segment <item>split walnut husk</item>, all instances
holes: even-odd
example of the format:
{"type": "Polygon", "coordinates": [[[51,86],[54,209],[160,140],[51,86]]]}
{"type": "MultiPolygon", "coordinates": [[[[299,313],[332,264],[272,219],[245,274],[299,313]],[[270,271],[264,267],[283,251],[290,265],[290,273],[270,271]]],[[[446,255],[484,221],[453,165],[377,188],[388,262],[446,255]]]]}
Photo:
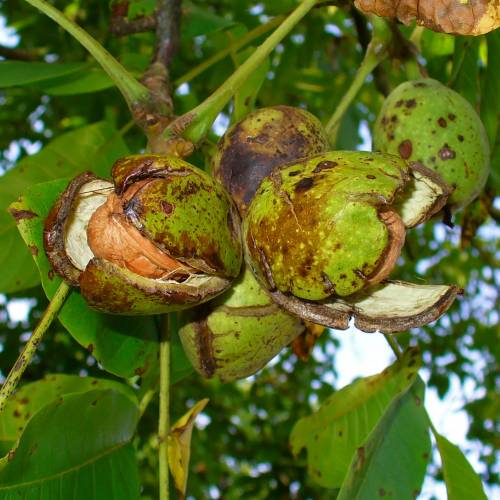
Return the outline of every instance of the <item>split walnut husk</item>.
{"type": "Polygon", "coordinates": [[[221,186],[206,174],[181,159],[160,155],[135,155],[119,159],[112,168],[113,183],[89,173],[81,174],[72,181],[52,209],[45,223],[44,240],[46,253],[55,271],[73,286],[79,286],[82,295],[92,308],[110,313],[136,315],[166,313],[199,304],[223,292],[239,274],[241,263],[240,223],[236,208],[221,186]]]}
{"type": "Polygon", "coordinates": [[[446,311],[460,291],[457,286],[428,286],[386,281],[399,257],[407,229],[425,221],[442,208],[451,190],[439,175],[420,165],[412,168],[395,156],[377,153],[338,151],[319,155],[277,167],[261,184],[244,218],[244,239],[248,262],[258,278],[281,307],[305,320],[340,329],[346,329],[352,316],[359,328],[365,331],[395,332],[422,325],[435,320],[446,311]]]}

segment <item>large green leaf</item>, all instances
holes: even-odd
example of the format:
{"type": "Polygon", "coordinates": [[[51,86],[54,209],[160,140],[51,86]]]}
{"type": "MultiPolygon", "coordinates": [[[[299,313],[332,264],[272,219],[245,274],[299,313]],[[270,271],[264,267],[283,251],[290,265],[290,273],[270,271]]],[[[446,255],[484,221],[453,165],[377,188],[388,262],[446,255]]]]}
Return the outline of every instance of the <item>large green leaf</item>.
{"type": "Polygon", "coordinates": [[[290,438],[292,453],[296,456],[304,446],[307,450],[308,470],[312,478],[323,487],[336,488],[341,486],[356,450],[361,446],[395,397],[410,386],[415,379],[420,363],[417,349],[411,349],[405,353],[401,362],[397,362],[379,374],[356,381],[330,396],[315,414],[300,419],[293,428],[290,438]]]}
{"type": "Polygon", "coordinates": [[[90,63],[54,63],[52,64],[41,62],[7,61],[0,61],[0,87],[3,88],[7,87],[31,85],[40,82],[83,72],[90,67],[90,63]]]}
{"type": "Polygon", "coordinates": [[[424,479],[431,451],[431,445],[427,415],[423,404],[425,387],[421,380],[417,379],[411,389],[395,399],[372,432],[363,446],[359,447],[350,467],[349,471],[336,500],[373,500],[374,498],[385,497],[396,499],[408,499],[417,497],[424,479]]]}
{"type": "Polygon", "coordinates": [[[452,88],[469,101],[475,108],[479,101],[479,96],[480,92],[479,85],[479,69],[478,60],[479,40],[475,37],[455,37],[455,46],[452,71],[452,88]]]}
{"type": "Polygon", "coordinates": [[[0,87],[26,86],[33,87],[47,94],[56,95],[73,95],[96,92],[114,86],[113,82],[104,71],[87,63],[52,64],[36,62],[10,61],[1,61],[0,66],[0,87]]]}
{"type": "Polygon", "coordinates": [[[55,79],[41,82],[34,86],[45,94],[54,95],[76,95],[92,93],[107,89],[114,86],[114,84],[110,77],[102,70],[98,68],[89,68],[87,70],[55,79]]]}
{"type": "Polygon", "coordinates": [[[444,478],[446,485],[448,500],[461,500],[466,499],[483,500],[487,499],[482,486],[481,480],[465,457],[460,449],[443,436],[438,433],[433,428],[433,432],[441,458],[444,478]]]}
{"type": "Polygon", "coordinates": [[[42,182],[68,176],[74,176],[88,169],[102,176],[108,176],[113,163],[118,157],[126,155],[129,151],[119,132],[107,122],[101,122],[66,133],[53,140],[38,153],[25,158],[0,178],[0,261],[9,263],[0,274],[0,291],[5,293],[17,291],[33,287],[39,283],[39,278],[33,265],[29,252],[23,244],[15,227],[15,222],[4,210],[31,185],[42,182]]]}
{"type": "Polygon", "coordinates": [[[42,380],[26,384],[16,391],[9,399],[0,417],[0,456],[5,455],[18,439],[30,419],[37,411],[66,394],[73,393],[79,393],[94,390],[113,389],[129,397],[133,403],[137,404],[137,398],[131,387],[119,382],[107,379],[99,379],[92,377],[82,377],[74,375],[56,374],[45,375],[42,380]]]}
{"type": "Polygon", "coordinates": [[[74,500],[104,499],[109,500],[138,499],[140,489],[135,451],[131,442],[138,419],[138,408],[129,398],[113,390],[95,391],[66,395],[44,407],[30,420],[15,450],[9,457],[0,473],[0,497],[4,500],[17,499],[66,500],[70,498],[74,500]]]}

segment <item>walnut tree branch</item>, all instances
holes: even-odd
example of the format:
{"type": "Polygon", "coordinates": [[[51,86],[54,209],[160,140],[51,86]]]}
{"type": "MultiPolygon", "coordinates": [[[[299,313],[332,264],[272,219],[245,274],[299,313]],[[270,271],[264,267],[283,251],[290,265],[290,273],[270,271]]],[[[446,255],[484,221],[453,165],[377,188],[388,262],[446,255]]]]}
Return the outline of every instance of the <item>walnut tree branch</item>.
{"type": "Polygon", "coordinates": [[[181,15],[181,0],[158,0],[157,4],[156,17],[157,22],[156,31],[156,52],[154,57],[154,61],[163,63],[167,67],[179,48],[181,15]]]}

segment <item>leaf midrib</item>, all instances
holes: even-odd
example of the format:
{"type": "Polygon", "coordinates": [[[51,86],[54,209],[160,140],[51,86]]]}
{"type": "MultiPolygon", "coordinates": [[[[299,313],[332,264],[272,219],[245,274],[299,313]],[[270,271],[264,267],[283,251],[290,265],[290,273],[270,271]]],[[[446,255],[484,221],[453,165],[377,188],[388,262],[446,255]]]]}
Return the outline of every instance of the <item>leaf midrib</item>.
{"type": "Polygon", "coordinates": [[[12,485],[4,486],[0,485],[0,491],[4,491],[17,488],[21,488],[30,486],[34,485],[62,477],[63,476],[72,472],[82,469],[87,466],[91,465],[99,460],[104,457],[122,448],[130,443],[130,440],[123,442],[118,444],[110,448],[86,461],[81,464],[62,471],[55,474],[31,481],[24,482],[18,483],[12,485]]]}

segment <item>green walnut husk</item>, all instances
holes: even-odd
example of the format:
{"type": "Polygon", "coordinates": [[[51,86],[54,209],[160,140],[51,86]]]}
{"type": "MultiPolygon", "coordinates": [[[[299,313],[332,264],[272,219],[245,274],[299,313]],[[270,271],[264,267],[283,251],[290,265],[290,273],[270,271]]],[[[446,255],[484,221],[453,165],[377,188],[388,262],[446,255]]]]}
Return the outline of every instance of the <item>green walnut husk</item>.
{"type": "Polygon", "coordinates": [[[119,159],[112,168],[113,183],[89,173],[81,174],[72,181],[51,210],[45,223],[44,240],[46,253],[55,271],[72,285],[79,286],[82,295],[91,307],[104,312],[133,315],[166,313],[199,304],[223,292],[239,274],[242,258],[240,235],[240,223],[236,208],[220,184],[203,172],[181,159],[159,155],[135,155],[119,159]]]}
{"type": "Polygon", "coordinates": [[[375,150],[397,155],[411,163],[421,164],[437,172],[454,190],[448,200],[448,205],[452,210],[467,206],[483,189],[489,173],[489,148],[487,136],[483,124],[473,107],[461,96],[432,78],[402,83],[387,97],[375,124],[373,137],[375,150]]]}
{"type": "Polygon", "coordinates": [[[410,167],[402,160],[394,156],[377,153],[338,151],[315,156],[298,162],[277,167],[261,184],[244,219],[244,242],[249,263],[259,280],[263,283],[280,306],[306,320],[336,328],[347,328],[350,318],[354,315],[357,326],[366,331],[399,331],[424,324],[437,318],[450,306],[460,289],[453,286],[420,286],[397,282],[387,283],[386,279],[397,261],[404,241],[405,230],[428,219],[446,203],[449,189],[439,176],[422,166],[410,167]]]}
{"type": "Polygon", "coordinates": [[[224,186],[233,198],[241,214],[244,214],[262,179],[267,176],[276,165],[328,151],[328,140],[322,125],[314,115],[300,108],[279,105],[259,109],[249,115],[229,129],[219,142],[217,151],[212,160],[212,173],[224,186]]]}
{"type": "Polygon", "coordinates": [[[179,334],[185,351],[196,371],[206,378],[217,377],[223,382],[228,382],[254,374],[262,368],[287,345],[300,334],[305,331],[305,325],[301,320],[287,313],[277,306],[259,284],[249,269],[247,268],[231,289],[211,302],[181,313],[181,323],[179,334]]]}

